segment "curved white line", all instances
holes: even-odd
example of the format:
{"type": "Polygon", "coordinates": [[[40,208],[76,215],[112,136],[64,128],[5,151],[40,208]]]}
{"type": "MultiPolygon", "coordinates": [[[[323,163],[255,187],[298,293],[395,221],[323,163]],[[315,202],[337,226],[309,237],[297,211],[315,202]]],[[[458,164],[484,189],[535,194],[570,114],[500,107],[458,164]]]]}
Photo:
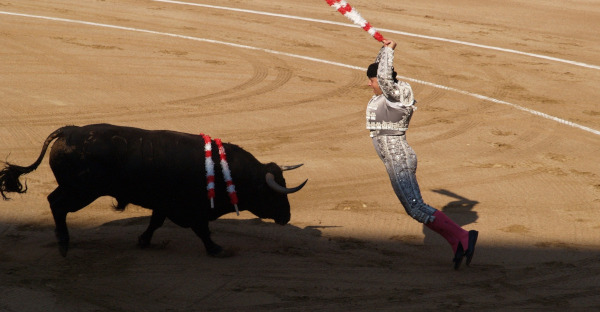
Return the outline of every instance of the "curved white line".
{"type": "MultiPolygon", "coordinates": [[[[538,54],[525,52],[512,49],[498,47],[462,41],[432,36],[423,35],[395,30],[379,28],[376,28],[381,32],[385,32],[414,37],[463,45],[480,48],[521,55],[563,63],[593,69],[600,70],[600,66],[581,62],[564,59],[538,54]]],[[[284,14],[279,14],[260,11],[235,8],[203,4],[186,2],[171,0],[153,0],[151,1],[175,4],[194,6],[223,10],[276,17],[306,21],[348,27],[360,28],[359,26],[352,24],[316,19],[302,17],[284,14]]]]}
{"type": "MultiPolygon", "coordinates": [[[[197,41],[225,45],[227,46],[260,51],[267,53],[279,55],[337,66],[366,72],[366,68],[335,62],[294,54],[267,49],[238,44],[215,40],[188,36],[135,28],[122,26],[98,23],[70,19],[42,16],[1,11],[0,14],[23,17],[78,24],[100,27],[144,33],[197,41]]],[[[504,101],[458,89],[411,78],[398,76],[402,79],[413,82],[430,86],[432,87],[454,92],[499,104],[507,105],[520,110],[566,125],[574,127],[600,136],[600,131],[543,113],[504,101]]]]}

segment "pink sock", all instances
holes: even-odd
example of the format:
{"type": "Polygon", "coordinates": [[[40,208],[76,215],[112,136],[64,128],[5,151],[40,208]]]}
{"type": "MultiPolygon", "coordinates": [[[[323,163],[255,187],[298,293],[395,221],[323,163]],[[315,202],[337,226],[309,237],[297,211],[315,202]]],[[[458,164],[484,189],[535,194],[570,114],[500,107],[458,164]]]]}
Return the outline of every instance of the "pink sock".
{"type": "Polygon", "coordinates": [[[464,230],[441,211],[437,211],[432,215],[435,216],[434,221],[425,225],[439,234],[443,237],[449,242],[452,247],[454,253],[456,253],[458,247],[458,243],[461,243],[464,250],[468,249],[469,236],[468,231],[464,230]]]}

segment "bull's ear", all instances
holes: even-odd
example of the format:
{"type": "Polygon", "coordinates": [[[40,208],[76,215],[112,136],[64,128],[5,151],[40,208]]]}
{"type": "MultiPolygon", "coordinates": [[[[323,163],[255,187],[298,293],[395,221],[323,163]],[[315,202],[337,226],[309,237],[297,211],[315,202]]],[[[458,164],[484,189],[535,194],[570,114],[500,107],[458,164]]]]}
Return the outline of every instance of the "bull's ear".
{"type": "Polygon", "coordinates": [[[284,166],[280,166],[281,170],[283,171],[287,171],[299,168],[300,167],[304,165],[302,164],[296,164],[298,165],[284,166]]]}
{"type": "MultiPolygon", "coordinates": [[[[274,162],[268,162],[270,163],[266,163],[262,169],[261,167],[261,171],[260,173],[261,177],[265,177],[263,176],[267,173],[271,173],[275,175],[276,175],[282,171],[281,167],[274,162]]],[[[265,181],[263,178],[263,183],[265,181]]]]}

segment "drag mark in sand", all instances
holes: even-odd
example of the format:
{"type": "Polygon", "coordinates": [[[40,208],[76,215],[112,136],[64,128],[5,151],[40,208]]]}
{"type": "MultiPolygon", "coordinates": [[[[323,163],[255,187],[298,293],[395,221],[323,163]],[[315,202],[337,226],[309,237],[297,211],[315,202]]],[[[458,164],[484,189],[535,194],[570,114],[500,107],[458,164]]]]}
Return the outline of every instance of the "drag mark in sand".
{"type": "MultiPolygon", "coordinates": [[[[239,48],[260,51],[267,53],[295,58],[315,62],[357,70],[366,71],[366,68],[300,55],[256,47],[209,39],[175,34],[157,31],[114,25],[62,18],[34,15],[29,14],[0,11],[1,15],[13,16],[46,20],[113,29],[129,31],[176,38],[223,45],[239,48]]],[[[565,125],[583,130],[596,135],[600,135],[600,130],[593,129],[585,126],[537,111],[511,103],[486,96],[433,83],[407,77],[397,76],[400,78],[412,82],[429,86],[436,88],[454,92],[479,99],[499,104],[506,105],[531,114],[565,125]]]]}

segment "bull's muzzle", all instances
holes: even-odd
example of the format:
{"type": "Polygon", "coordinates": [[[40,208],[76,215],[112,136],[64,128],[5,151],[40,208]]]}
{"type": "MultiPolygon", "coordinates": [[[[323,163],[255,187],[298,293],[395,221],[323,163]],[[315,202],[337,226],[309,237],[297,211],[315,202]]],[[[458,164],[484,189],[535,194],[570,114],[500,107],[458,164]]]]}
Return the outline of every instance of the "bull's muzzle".
{"type": "Polygon", "coordinates": [[[276,224],[281,225],[285,225],[289,222],[290,218],[289,217],[285,219],[276,219],[274,220],[276,224]]]}

